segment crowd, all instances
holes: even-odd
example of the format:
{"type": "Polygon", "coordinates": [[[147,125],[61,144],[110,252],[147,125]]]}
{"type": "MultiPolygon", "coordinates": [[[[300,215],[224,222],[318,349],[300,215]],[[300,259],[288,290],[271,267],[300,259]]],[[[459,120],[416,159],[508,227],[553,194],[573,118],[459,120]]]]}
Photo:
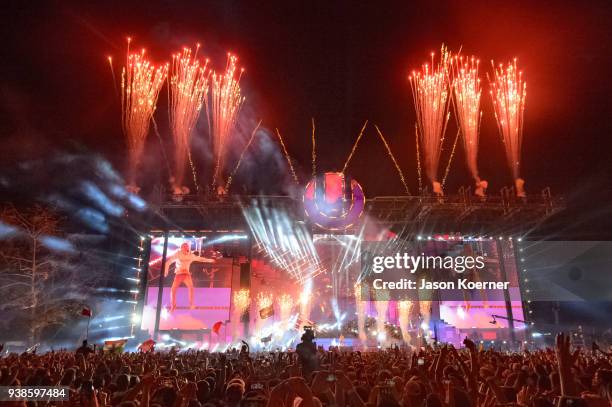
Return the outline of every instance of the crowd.
{"type": "Polygon", "coordinates": [[[42,354],[30,353],[3,355],[0,361],[0,386],[66,386],[70,388],[70,400],[61,402],[6,402],[2,405],[128,406],[285,407],[314,407],[323,406],[352,407],[493,407],[514,405],[539,407],[556,406],[571,407],[612,406],[612,355],[593,345],[593,349],[571,349],[569,336],[561,334],[557,336],[555,348],[513,353],[491,349],[480,349],[467,338],[462,349],[444,345],[416,349],[393,348],[365,352],[334,349],[325,351],[317,347],[302,346],[293,352],[250,353],[247,346],[224,353],[212,353],[194,350],[138,353],[110,353],[83,346],[75,352],[53,351],[42,354]]]}

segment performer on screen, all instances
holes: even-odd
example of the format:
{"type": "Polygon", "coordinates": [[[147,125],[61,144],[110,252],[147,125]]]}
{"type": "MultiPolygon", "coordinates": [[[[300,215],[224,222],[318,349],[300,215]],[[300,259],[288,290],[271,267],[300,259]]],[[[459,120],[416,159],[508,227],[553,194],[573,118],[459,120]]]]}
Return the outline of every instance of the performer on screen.
{"type": "Polygon", "coordinates": [[[175,263],[175,275],[171,289],[171,307],[170,312],[174,311],[176,307],[176,291],[181,284],[185,284],[188,289],[189,304],[191,309],[194,309],[193,298],[193,282],[191,277],[190,268],[192,262],[197,261],[195,262],[214,263],[213,259],[208,258],[196,255],[191,252],[189,243],[183,242],[179,251],[167,258],[164,275],[168,277],[169,268],[172,263],[175,263]]]}

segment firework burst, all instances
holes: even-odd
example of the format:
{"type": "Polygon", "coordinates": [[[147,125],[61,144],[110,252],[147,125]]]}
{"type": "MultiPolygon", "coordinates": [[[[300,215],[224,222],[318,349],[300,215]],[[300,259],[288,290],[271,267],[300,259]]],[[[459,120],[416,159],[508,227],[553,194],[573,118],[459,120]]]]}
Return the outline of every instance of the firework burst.
{"type": "Polygon", "coordinates": [[[213,185],[223,185],[223,182],[217,182],[218,178],[222,177],[221,173],[223,168],[225,150],[232,132],[235,126],[238,115],[245,99],[241,94],[240,81],[243,70],[238,72],[237,67],[237,57],[228,53],[227,62],[225,72],[222,74],[216,72],[212,74],[211,83],[211,101],[208,106],[208,113],[211,126],[211,132],[215,163],[215,167],[213,177],[213,185]]]}
{"type": "Polygon", "coordinates": [[[449,117],[449,107],[450,95],[449,86],[451,54],[446,48],[442,45],[440,58],[437,63],[434,58],[435,54],[431,54],[431,63],[424,64],[420,71],[413,71],[409,78],[411,86],[416,113],[420,145],[423,151],[423,165],[427,176],[432,184],[435,193],[442,194],[441,185],[438,180],[438,168],[445,132],[449,117]]]}
{"type": "Polygon", "coordinates": [[[283,325],[283,329],[289,329],[289,322],[293,308],[294,304],[294,300],[292,296],[288,294],[283,294],[278,298],[278,302],[280,311],[280,319],[283,325]]]}
{"type": "Polygon", "coordinates": [[[408,328],[410,321],[410,314],[413,306],[413,302],[408,300],[398,301],[399,323],[402,336],[403,340],[407,343],[409,343],[411,338],[409,333],[408,328]]]}
{"type": "Polygon", "coordinates": [[[419,303],[419,311],[424,324],[428,325],[430,320],[431,314],[431,301],[425,300],[420,300],[419,303]]]}
{"type": "Polygon", "coordinates": [[[294,302],[293,298],[288,294],[283,294],[278,298],[278,302],[280,307],[281,315],[290,315],[291,312],[293,308],[294,302]]]}
{"type": "Polygon", "coordinates": [[[457,56],[453,59],[452,68],[453,73],[452,86],[454,94],[454,103],[456,115],[458,120],[466,153],[466,157],[467,165],[477,185],[477,190],[480,191],[481,185],[477,163],[480,123],[482,114],[480,106],[482,92],[480,79],[478,73],[479,65],[479,61],[473,57],[466,59],[457,56]]]}
{"type": "Polygon", "coordinates": [[[259,292],[256,299],[258,308],[259,309],[267,308],[273,304],[273,297],[270,293],[259,292]]]}
{"type": "Polygon", "coordinates": [[[250,291],[247,289],[244,289],[234,292],[233,299],[234,308],[239,315],[243,314],[248,310],[250,303],[250,291]]]}
{"type": "Polygon", "coordinates": [[[175,162],[174,187],[180,189],[184,180],[185,162],[188,155],[190,159],[189,149],[191,134],[199,116],[208,94],[210,73],[207,60],[202,64],[197,59],[198,46],[192,56],[191,49],[185,48],[179,53],[173,55],[169,79],[170,91],[169,108],[170,124],[175,143],[175,162]]]}
{"type": "Polygon", "coordinates": [[[122,128],[127,140],[129,156],[128,182],[133,185],[135,183],[136,171],[141,161],[145,142],[148,132],[151,119],[155,110],[159,92],[166,78],[168,71],[168,64],[156,67],[146,59],[144,49],[139,53],[130,53],[129,47],[130,39],[128,39],[128,46],[126,66],[122,70],[121,90],[122,120],[122,128]]]}
{"type": "Polygon", "coordinates": [[[387,314],[389,306],[389,301],[385,300],[377,299],[375,302],[375,307],[377,315],[376,320],[377,337],[380,343],[386,340],[386,323],[388,319],[388,315],[387,314]]]}
{"type": "Polygon", "coordinates": [[[398,306],[399,310],[407,315],[408,315],[413,305],[412,301],[406,300],[398,302],[398,306]]]}
{"type": "Polygon", "coordinates": [[[496,68],[492,60],[494,72],[493,79],[489,78],[491,85],[491,94],[499,131],[504,143],[508,163],[510,167],[517,186],[517,193],[519,196],[524,195],[522,188],[523,181],[520,177],[520,159],[523,134],[523,119],[526,95],[526,82],[522,79],[522,74],[517,67],[517,60],[515,60],[505,66],[501,64],[496,68]]]}

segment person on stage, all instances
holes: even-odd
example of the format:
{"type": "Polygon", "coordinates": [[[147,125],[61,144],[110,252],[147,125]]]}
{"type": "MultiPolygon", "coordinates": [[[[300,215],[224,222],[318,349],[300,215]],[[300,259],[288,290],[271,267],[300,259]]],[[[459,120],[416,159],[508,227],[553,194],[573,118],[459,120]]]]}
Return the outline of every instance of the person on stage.
{"type": "Polygon", "coordinates": [[[169,272],[169,268],[172,263],[175,263],[174,278],[171,289],[171,307],[170,312],[174,311],[176,307],[176,291],[181,284],[185,284],[188,289],[189,305],[192,310],[194,308],[193,299],[193,282],[191,277],[190,268],[192,262],[197,261],[195,262],[213,263],[215,260],[194,254],[190,250],[190,246],[188,242],[183,242],[179,251],[167,258],[164,274],[167,278],[169,272]]]}

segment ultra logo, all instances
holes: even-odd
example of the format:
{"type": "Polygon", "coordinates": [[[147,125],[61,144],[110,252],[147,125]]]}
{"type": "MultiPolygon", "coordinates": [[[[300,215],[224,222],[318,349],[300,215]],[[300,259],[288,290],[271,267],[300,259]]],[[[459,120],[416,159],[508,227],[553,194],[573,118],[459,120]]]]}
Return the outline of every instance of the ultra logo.
{"type": "Polygon", "coordinates": [[[303,197],[305,213],[308,218],[311,222],[324,229],[331,230],[343,230],[349,228],[359,219],[363,212],[365,204],[365,198],[363,190],[358,182],[338,172],[328,172],[313,178],[307,185],[303,197]]]}

